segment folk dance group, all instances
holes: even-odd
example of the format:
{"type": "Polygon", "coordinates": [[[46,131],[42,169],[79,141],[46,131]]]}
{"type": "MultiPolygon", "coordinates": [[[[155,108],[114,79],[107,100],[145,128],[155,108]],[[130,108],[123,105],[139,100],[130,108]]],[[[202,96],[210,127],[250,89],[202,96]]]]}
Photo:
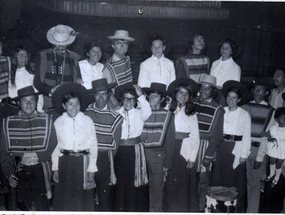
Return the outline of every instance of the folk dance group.
{"type": "Polygon", "coordinates": [[[102,46],[96,39],[85,43],[85,52],[87,59],[79,61],[80,56],[65,48],[75,40],[76,33],[70,26],[58,25],[47,31],[47,39],[54,47],[40,52],[35,62],[34,74],[28,64],[29,56],[28,50],[22,46],[16,48],[10,58],[1,56],[1,72],[9,72],[8,98],[3,99],[1,105],[2,118],[0,151],[1,155],[2,186],[8,185],[17,190],[17,202],[39,211],[91,211],[168,212],[205,212],[207,190],[210,186],[233,187],[237,192],[237,212],[259,212],[261,181],[266,173],[266,159],[269,163],[270,172],[263,180],[270,181],[272,189],[277,185],[282,171],[281,167],[285,158],[285,108],[282,107],[285,89],[284,71],[279,69],[275,71],[273,79],[276,86],[271,92],[268,105],[264,98],[270,93],[271,87],[264,78],[257,78],[248,88],[240,82],[241,70],[231,57],[236,47],[232,41],[226,39],[221,46],[221,58],[213,63],[210,70],[210,59],[202,53],[205,46],[204,36],[197,34],[193,35],[189,55],[178,58],[175,67],[172,61],[164,57],[165,41],[161,36],[157,35],[150,39],[150,45],[153,55],[141,64],[137,85],[133,81],[130,58],[126,54],[130,42],[135,40],[124,30],[117,30],[113,36],[107,36],[111,41],[114,53],[105,65],[99,63],[102,53],[102,46]],[[19,171],[13,171],[13,162],[17,157],[21,159],[19,171]],[[253,96],[249,103],[249,88],[253,96]]]}

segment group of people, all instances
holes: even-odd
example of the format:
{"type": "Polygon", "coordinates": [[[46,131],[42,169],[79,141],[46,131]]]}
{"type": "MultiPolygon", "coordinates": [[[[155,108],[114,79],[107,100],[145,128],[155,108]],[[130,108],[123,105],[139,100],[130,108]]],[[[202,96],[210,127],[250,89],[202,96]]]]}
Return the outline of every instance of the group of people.
{"type": "MultiPolygon", "coordinates": [[[[181,57],[174,63],[163,55],[167,44],[161,35],[151,35],[150,42],[152,56],[140,64],[138,83],[134,83],[130,58],[127,54],[129,44],[135,40],[126,30],[116,30],[113,36],[109,36],[114,52],[104,65],[99,62],[102,55],[102,44],[96,40],[86,42],[84,48],[86,60],[66,47],[76,40],[76,33],[70,26],[58,25],[47,31],[47,39],[54,47],[39,52],[32,69],[29,63],[30,58],[29,51],[23,46],[17,47],[9,57],[1,56],[0,72],[3,76],[3,83],[0,87],[6,86],[7,91],[1,92],[1,137],[0,148],[1,170],[0,175],[2,187],[11,187],[10,196],[17,190],[16,208],[9,205],[8,209],[16,210],[21,204],[38,211],[117,211],[140,212],[209,212],[229,210],[229,202],[225,202],[221,207],[215,203],[211,204],[210,199],[215,194],[226,198],[229,194],[234,194],[233,211],[255,213],[260,211],[261,191],[269,193],[280,185],[283,162],[285,158],[285,70],[277,69],[272,77],[275,85],[270,85],[264,77],[255,78],[247,85],[241,83],[241,70],[231,57],[236,53],[237,47],[232,40],[224,40],[220,48],[221,58],[210,65],[210,60],[204,52],[205,42],[203,35],[196,33],[190,39],[189,54],[181,57]]],[[[2,43],[0,43],[0,54],[2,54],[2,43]]]]}

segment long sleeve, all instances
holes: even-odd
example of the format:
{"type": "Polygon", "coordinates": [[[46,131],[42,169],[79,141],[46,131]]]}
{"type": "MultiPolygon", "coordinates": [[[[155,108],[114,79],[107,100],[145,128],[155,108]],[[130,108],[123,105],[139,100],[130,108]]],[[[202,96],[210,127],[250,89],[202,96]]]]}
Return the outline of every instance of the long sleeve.
{"type": "Polygon", "coordinates": [[[90,150],[89,159],[90,157],[89,165],[87,171],[90,172],[97,172],[98,170],[96,163],[97,162],[98,152],[97,139],[96,135],[95,128],[93,121],[91,119],[87,121],[84,122],[86,123],[87,133],[89,134],[89,138],[88,136],[87,140],[86,144],[90,146],[90,150]]]}
{"type": "Polygon", "coordinates": [[[1,135],[0,153],[1,157],[1,166],[6,179],[8,180],[8,179],[12,172],[13,162],[13,158],[7,150],[6,147],[7,142],[5,134],[3,129],[2,128],[1,135]]]}
{"type": "Polygon", "coordinates": [[[186,70],[185,66],[188,66],[186,65],[185,64],[181,58],[179,58],[176,62],[176,78],[178,79],[183,78],[187,78],[187,74],[188,74],[190,73],[186,70]]]}
{"type": "Polygon", "coordinates": [[[116,83],[116,82],[112,74],[106,65],[105,65],[102,71],[102,78],[106,78],[106,79],[109,85],[111,83],[116,83]]]}
{"type": "Polygon", "coordinates": [[[141,119],[144,121],[146,121],[150,116],[152,112],[151,109],[150,105],[146,99],[144,95],[143,95],[139,97],[138,96],[138,100],[141,106],[141,113],[140,111],[141,119]]]}
{"type": "Polygon", "coordinates": [[[168,83],[172,83],[175,79],[176,81],[176,74],[174,64],[173,62],[170,66],[170,82],[168,83]]]}
{"type": "Polygon", "coordinates": [[[164,142],[165,140],[165,155],[164,159],[163,166],[164,167],[168,169],[171,167],[172,162],[174,154],[175,148],[175,133],[174,118],[174,114],[170,112],[168,113],[172,115],[166,132],[166,136],[164,142]]]}
{"type": "Polygon", "coordinates": [[[242,149],[241,156],[242,158],[246,158],[248,157],[250,153],[251,141],[251,119],[249,114],[247,113],[249,112],[245,112],[244,115],[243,119],[243,123],[242,125],[244,128],[244,134],[242,140],[242,149]]]}
{"type": "Polygon", "coordinates": [[[61,155],[59,145],[58,143],[54,150],[51,156],[52,160],[52,171],[54,171],[58,170],[58,164],[59,158],[61,155]]]}
{"type": "Polygon", "coordinates": [[[148,72],[146,67],[146,63],[144,62],[143,61],[140,65],[140,67],[138,79],[138,85],[141,87],[149,87],[151,83],[150,78],[148,76],[148,72]]]}

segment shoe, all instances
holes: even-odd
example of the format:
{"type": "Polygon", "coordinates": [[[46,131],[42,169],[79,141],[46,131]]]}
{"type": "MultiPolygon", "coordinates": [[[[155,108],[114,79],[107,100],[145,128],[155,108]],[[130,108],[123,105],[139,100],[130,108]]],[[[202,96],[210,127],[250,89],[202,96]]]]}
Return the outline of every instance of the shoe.
{"type": "Polygon", "coordinates": [[[273,188],[277,185],[278,181],[278,180],[273,179],[271,186],[273,188]]]}
{"type": "Polygon", "coordinates": [[[265,182],[267,182],[271,180],[275,175],[270,176],[269,174],[265,180],[265,182]]]}

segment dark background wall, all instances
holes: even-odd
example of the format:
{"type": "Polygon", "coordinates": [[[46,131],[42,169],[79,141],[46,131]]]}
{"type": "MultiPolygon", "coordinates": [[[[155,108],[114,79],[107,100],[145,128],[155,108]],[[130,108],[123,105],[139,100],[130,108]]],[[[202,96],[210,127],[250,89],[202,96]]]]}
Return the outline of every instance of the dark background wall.
{"type": "MultiPolygon", "coordinates": [[[[166,38],[169,49],[166,56],[175,61],[179,55],[186,53],[189,38],[194,33],[199,32],[204,35],[207,45],[207,54],[212,62],[220,57],[219,44],[223,39],[228,38],[235,40],[238,45],[238,55],[233,59],[241,66],[243,81],[258,75],[268,76],[275,67],[285,66],[284,55],[285,48],[284,37],[285,3],[253,2],[223,2],[211,9],[203,11],[210,15],[199,13],[196,18],[192,13],[197,9],[197,5],[189,5],[184,1],[179,4],[170,2],[166,3],[157,1],[150,4],[148,1],[135,1],[135,6],[151,9],[151,14],[165,10],[165,14],[160,13],[154,18],[134,15],[129,11],[124,11],[125,15],[119,17],[106,10],[106,15],[103,11],[99,17],[95,14],[81,15],[75,14],[71,11],[60,11],[53,5],[60,1],[49,1],[48,9],[35,1],[23,0],[0,0],[0,12],[1,16],[0,27],[0,34],[5,42],[4,54],[9,55],[12,49],[19,43],[23,43],[30,48],[32,53],[36,53],[40,50],[49,47],[46,38],[46,33],[48,29],[58,24],[65,24],[71,26],[79,33],[75,42],[70,48],[83,56],[83,43],[92,37],[101,40],[104,46],[104,53],[101,60],[103,64],[113,51],[106,36],[113,35],[116,29],[127,29],[132,37],[136,38],[135,42],[130,45],[128,53],[131,57],[135,79],[138,72],[140,63],[151,55],[146,51],[146,37],[155,31],[161,33],[166,38]],[[20,28],[25,30],[19,32],[19,27],[15,27],[15,23],[23,12],[27,23],[20,28]],[[189,14],[182,14],[181,18],[167,10],[172,7],[179,8],[189,14]],[[227,13],[226,18],[210,18],[213,13],[227,13]]],[[[110,6],[115,13],[116,8],[122,8],[122,2],[128,5],[128,1],[111,1],[110,6]]],[[[210,8],[206,2],[204,9],[210,8]]],[[[198,7],[203,9],[203,4],[198,7]]]]}

